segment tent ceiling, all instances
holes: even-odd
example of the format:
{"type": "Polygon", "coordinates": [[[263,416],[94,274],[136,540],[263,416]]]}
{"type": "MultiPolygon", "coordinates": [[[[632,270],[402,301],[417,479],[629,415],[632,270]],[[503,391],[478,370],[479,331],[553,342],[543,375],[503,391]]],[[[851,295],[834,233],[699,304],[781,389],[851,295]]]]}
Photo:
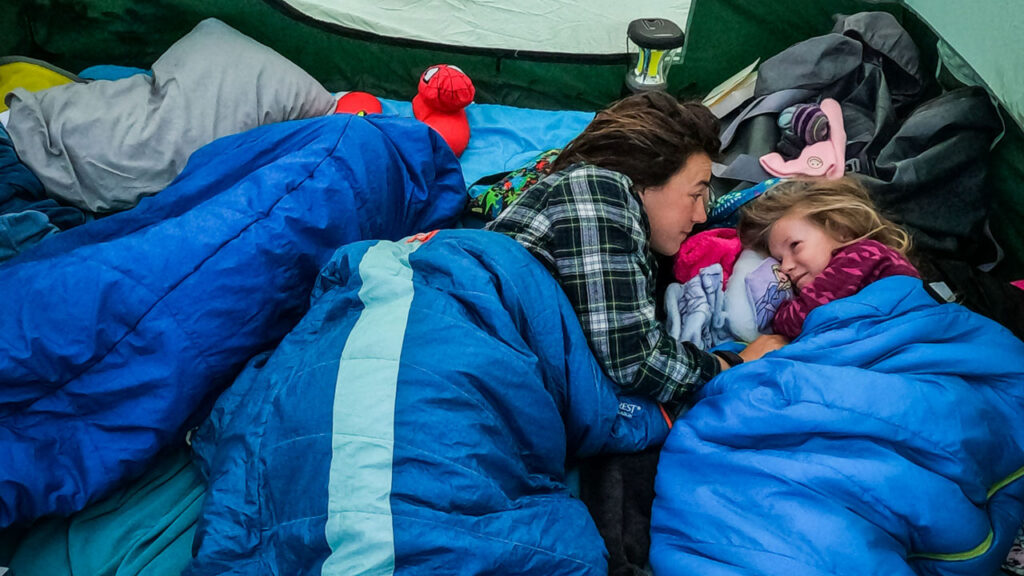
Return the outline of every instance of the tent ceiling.
{"type": "Polygon", "coordinates": [[[1019,0],[986,0],[982,2],[965,2],[961,0],[904,0],[905,4],[913,10],[969,64],[1011,114],[1019,125],[1024,126],[1024,44],[1020,31],[1024,24],[1024,14],[1019,0]]]}
{"type": "Polygon", "coordinates": [[[386,37],[460,47],[561,54],[610,55],[626,53],[626,30],[629,22],[638,18],[668,18],[685,30],[691,0],[588,0],[584,2],[569,2],[562,0],[397,0],[285,0],[292,8],[321,22],[386,37]]]}

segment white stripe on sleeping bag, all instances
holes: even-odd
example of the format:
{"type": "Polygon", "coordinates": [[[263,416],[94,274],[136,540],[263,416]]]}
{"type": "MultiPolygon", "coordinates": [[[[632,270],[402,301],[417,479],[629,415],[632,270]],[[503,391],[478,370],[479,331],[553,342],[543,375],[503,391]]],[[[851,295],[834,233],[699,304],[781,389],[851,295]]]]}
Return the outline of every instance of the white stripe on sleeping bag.
{"type": "Polygon", "coordinates": [[[394,542],[390,504],[394,437],[394,413],[399,363],[409,311],[413,297],[412,272],[408,256],[420,246],[420,242],[402,243],[381,242],[371,247],[360,261],[359,271],[363,284],[358,294],[365,307],[350,333],[339,363],[333,413],[332,458],[330,465],[328,515],[325,532],[332,553],[323,564],[322,575],[329,576],[382,575],[394,572],[394,542]]]}

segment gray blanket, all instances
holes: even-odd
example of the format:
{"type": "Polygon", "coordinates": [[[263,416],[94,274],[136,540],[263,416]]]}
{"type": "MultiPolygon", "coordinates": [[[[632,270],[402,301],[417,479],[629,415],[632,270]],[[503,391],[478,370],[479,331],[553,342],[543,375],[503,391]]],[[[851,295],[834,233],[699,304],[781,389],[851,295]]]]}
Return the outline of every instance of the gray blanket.
{"type": "Polygon", "coordinates": [[[206,20],[173,45],[152,65],[152,75],[141,74],[119,80],[64,85],[33,94],[18,88],[6,97],[11,111],[8,130],[20,157],[38,177],[49,196],[93,212],[109,212],[131,208],[144,196],[158,193],[180,173],[191,153],[218,138],[265,124],[326,114],[335,105],[332,95],[308,74],[276,52],[215,19],[206,20]]]}

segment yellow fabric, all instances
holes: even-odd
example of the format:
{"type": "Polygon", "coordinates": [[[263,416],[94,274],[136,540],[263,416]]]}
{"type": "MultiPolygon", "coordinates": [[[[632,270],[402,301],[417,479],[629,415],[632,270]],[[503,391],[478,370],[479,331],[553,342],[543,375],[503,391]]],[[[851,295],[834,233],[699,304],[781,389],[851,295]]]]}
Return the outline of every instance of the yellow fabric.
{"type": "Polygon", "coordinates": [[[32,92],[72,82],[73,80],[57,72],[40,65],[28,62],[9,62],[0,65],[0,112],[7,110],[6,95],[15,88],[23,88],[32,92]]]}

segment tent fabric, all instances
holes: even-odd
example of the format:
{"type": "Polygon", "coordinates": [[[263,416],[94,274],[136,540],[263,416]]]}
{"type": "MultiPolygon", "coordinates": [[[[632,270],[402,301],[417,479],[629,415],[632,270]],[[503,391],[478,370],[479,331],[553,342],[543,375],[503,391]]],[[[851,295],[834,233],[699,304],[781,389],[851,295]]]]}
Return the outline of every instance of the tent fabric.
{"type": "Polygon", "coordinates": [[[160,448],[179,438],[191,415],[217,394],[255,353],[273,346],[300,319],[317,272],[339,245],[367,238],[397,238],[416,231],[452,225],[465,204],[465,186],[451,150],[424,124],[406,119],[335,116],[275,124],[216,141],[194,154],[182,175],[167,189],[130,210],[63,232],[0,266],[0,297],[8,312],[0,316],[0,462],[0,527],[50,514],[69,514],[111,491],[119,481],[141,474],[160,448]]]}
{"type": "Polygon", "coordinates": [[[620,396],[594,359],[571,305],[547,270],[513,239],[484,230],[455,230],[392,242],[363,242],[341,248],[323,270],[313,292],[310,312],[271,355],[255,359],[218,401],[193,443],[211,487],[196,537],[196,557],[187,574],[484,574],[606,574],[605,548],[584,505],[568,494],[565,463],[598,452],[634,451],[661,443],[668,429],[656,404],[620,396]]]}
{"type": "MultiPolygon", "coordinates": [[[[178,0],[171,5],[165,2],[142,5],[136,0],[76,0],[74,10],[54,10],[51,4],[38,0],[15,0],[20,6],[18,25],[11,35],[0,35],[0,53],[24,53],[74,71],[102,63],[148,68],[164,51],[206,17],[216,17],[259,42],[268,46],[312,75],[330,91],[361,90],[383,98],[409,100],[415,96],[419,77],[428,67],[442,63],[457,65],[473,79],[479,102],[545,109],[596,110],[619,96],[626,71],[625,59],[604,57],[599,61],[581,61],[577,56],[530,58],[513,51],[500,54],[483,51],[408,44],[400,39],[373,37],[348,32],[299,15],[281,1],[220,0],[214,7],[206,0],[178,0]]],[[[686,12],[676,15],[657,14],[681,22],[686,12]]],[[[625,25],[617,38],[625,43],[625,25]]],[[[507,28],[502,35],[517,31],[507,28]]]]}
{"type": "Polygon", "coordinates": [[[521,0],[513,5],[470,1],[461,3],[458,12],[452,12],[449,3],[442,0],[406,0],[385,5],[374,1],[349,2],[343,5],[327,0],[284,0],[295,10],[318,21],[381,36],[427,43],[482,49],[587,55],[625,54],[626,50],[626,30],[632,20],[642,17],[659,17],[671,19],[683,30],[690,6],[690,0],[644,0],[638,3],[623,3],[616,0],[596,0],[589,2],[584,11],[577,3],[563,0],[521,0]]]}
{"type": "Polygon", "coordinates": [[[1024,128],[1024,63],[1021,55],[1019,5],[1011,0],[991,0],[976,4],[969,4],[952,0],[902,0],[935,30],[936,34],[967,63],[1006,109],[1018,126],[1024,128]]]}
{"type": "Polygon", "coordinates": [[[892,277],[874,283],[853,297],[838,300],[812,311],[798,340],[759,361],[733,368],[707,384],[694,408],[676,423],[661,453],[652,518],[652,564],[657,574],[890,574],[994,574],[1011,545],[1024,511],[1024,433],[1024,344],[992,321],[954,304],[937,304],[916,278],[892,277]]]}
{"type": "Polygon", "coordinates": [[[1024,130],[1014,125],[1009,125],[1003,138],[992,152],[986,184],[991,192],[988,209],[992,225],[992,232],[1004,251],[1005,259],[995,271],[1005,279],[1013,280],[1024,279],[1024,226],[1024,194],[1019,193],[1024,185],[1024,130]]]}
{"type": "MultiPolygon", "coordinates": [[[[441,63],[459,64],[475,81],[480,102],[549,108],[595,109],[615,98],[621,89],[626,63],[586,65],[523,57],[513,51],[499,56],[458,52],[500,43],[522,52],[534,39],[534,26],[493,28],[506,18],[473,17],[478,25],[500,39],[451,39],[432,48],[401,41],[421,37],[427,42],[443,33],[401,31],[388,38],[360,38],[326,22],[364,18],[354,9],[348,17],[321,0],[314,0],[332,12],[330,16],[309,18],[301,14],[300,2],[224,0],[214,10],[204,0],[186,0],[141,8],[135,0],[77,0],[74,10],[57,10],[43,0],[18,0],[17,17],[4,21],[10,33],[0,35],[0,53],[21,53],[52,61],[65,69],[77,70],[96,64],[119,64],[148,67],[159,54],[205,17],[216,16],[259,41],[272,46],[334,90],[362,90],[393,99],[411,99],[420,73],[430,65],[441,63]]],[[[598,34],[621,46],[629,18],[666,17],[687,31],[684,64],[676,66],[669,79],[671,92],[699,97],[757,58],[764,59],[799,41],[829,29],[833,15],[880,9],[894,14],[920,45],[933,47],[937,31],[974,66],[1008,109],[1018,109],[1021,97],[1019,56],[1012,49],[1019,20],[1010,0],[991,1],[980,7],[948,0],[925,1],[831,0],[824,2],[797,0],[752,4],[744,0],[662,1],[628,5],[624,23],[612,25],[612,14],[621,14],[627,4],[594,11],[598,24],[574,27],[568,37],[598,34]]],[[[423,20],[451,18],[453,31],[463,29],[450,4],[428,3],[437,7],[437,17],[426,16],[423,20]]],[[[460,11],[496,10],[490,2],[459,3],[460,11]]],[[[936,55],[930,47],[922,69],[935,70],[936,55]]],[[[538,12],[572,6],[559,2],[538,12]]],[[[401,17],[405,11],[393,10],[389,17],[401,17]]],[[[512,17],[519,17],[515,9],[503,8],[512,17]]]]}

